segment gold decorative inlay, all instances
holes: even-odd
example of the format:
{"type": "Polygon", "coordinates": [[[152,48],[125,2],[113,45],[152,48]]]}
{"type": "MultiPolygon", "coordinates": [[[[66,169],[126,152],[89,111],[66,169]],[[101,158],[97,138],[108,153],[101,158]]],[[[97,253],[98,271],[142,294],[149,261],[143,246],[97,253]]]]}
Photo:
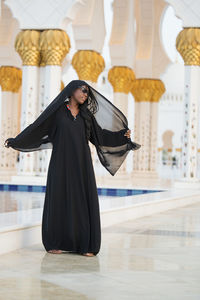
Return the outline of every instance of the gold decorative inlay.
{"type": "Polygon", "coordinates": [[[72,65],[76,71],[80,80],[88,80],[92,82],[97,82],[99,74],[103,71],[105,67],[105,63],[103,58],[100,53],[97,52],[93,50],[78,50],[74,55],[72,61],[72,65]]]}
{"type": "Polygon", "coordinates": [[[40,35],[40,31],[34,30],[21,30],[16,37],[15,42],[15,48],[22,60],[22,65],[38,66],[40,62],[39,42],[40,35]]]}
{"type": "Polygon", "coordinates": [[[145,101],[150,102],[158,102],[160,98],[165,91],[165,87],[163,83],[160,79],[155,79],[141,78],[134,80],[132,87],[131,92],[137,102],[145,101]]]}
{"type": "Polygon", "coordinates": [[[60,90],[62,91],[64,88],[64,83],[61,79],[61,83],[60,90]]]}
{"type": "Polygon", "coordinates": [[[114,92],[119,92],[127,94],[131,91],[132,86],[135,79],[135,75],[132,69],[128,67],[124,66],[115,66],[111,68],[108,73],[108,79],[112,86],[113,86],[114,92]]]}
{"type": "Polygon", "coordinates": [[[11,66],[1,66],[0,69],[0,84],[3,92],[4,91],[8,91],[16,93],[18,92],[22,82],[22,73],[21,69],[11,66]]]}
{"type": "Polygon", "coordinates": [[[62,62],[66,55],[69,51],[70,47],[71,47],[70,40],[67,34],[64,30],[50,29],[49,30],[45,30],[41,32],[39,43],[39,48],[41,55],[41,59],[40,66],[49,65],[57,65],[61,66],[62,62]]]}
{"type": "Polygon", "coordinates": [[[176,39],[176,48],[183,58],[185,65],[200,65],[200,28],[184,28],[178,35],[176,39]]]}

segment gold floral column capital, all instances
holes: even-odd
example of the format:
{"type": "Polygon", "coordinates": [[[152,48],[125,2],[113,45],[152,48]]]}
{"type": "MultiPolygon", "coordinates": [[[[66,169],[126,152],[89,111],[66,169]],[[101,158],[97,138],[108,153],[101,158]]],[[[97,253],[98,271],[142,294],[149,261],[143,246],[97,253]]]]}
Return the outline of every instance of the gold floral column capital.
{"type": "Polygon", "coordinates": [[[1,66],[0,69],[0,84],[3,92],[4,91],[8,91],[16,93],[18,92],[22,82],[22,73],[21,69],[11,66],[1,66]]]}
{"type": "Polygon", "coordinates": [[[184,61],[185,65],[200,65],[200,28],[195,28],[190,27],[192,28],[184,28],[178,35],[176,39],[176,48],[177,50],[181,55],[184,61]]]}
{"type": "Polygon", "coordinates": [[[40,31],[34,30],[21,30],[16,37],[15,42],[15,48],[22,60],[22,64],[24,65],[35,66],[39,66],[40,60],[39,41],[40,35],[40,31]]]}
{"type": "Polygon", "coordinates": [[[135,75],[132,69],[126,66],[115,66],[111,68],[108,73],[108,79],[112,86],[113,86],[114,92],[118,92],[128,94],[131,90],[133,83],[135,79],[135,75]]]}
{"type": "Polygon", "coordinates": [[[65,86],[64,87],[64,83],[61,79],[61,84],[60,88],[61,92],[63,90],[65,86]]]}
{"type": "Polygon", "coordinates": [[[100,74],[104,69],[105,67],[105,63],[103,58],[99,52],[92,50],[78,50],[74,55],[72,59],[72,65],[76,71],[80,80],[88,80],[96,83],[100,74]]]}
{"type": "Polygon", "coordinates": [[[141,78],[135,80],[132,87],[131,92],[137,102],[143,101],[152,102],[158,102],[160,98],[165,91],[165,87],[163,82],[159,79],[141,78]]]}
{"type": "Polygon", "coordinates": [[[70,47],[71,47],[70,40],[67,34],[64,30],[54,29],[48,29],[50,30],[45,30],[41,32],[39,43],[39,48],[41,55],[41,59],[40,66],[53,65],[57,65],[61,66],[62,62],[66,55],[69,51],[70,47]]]}

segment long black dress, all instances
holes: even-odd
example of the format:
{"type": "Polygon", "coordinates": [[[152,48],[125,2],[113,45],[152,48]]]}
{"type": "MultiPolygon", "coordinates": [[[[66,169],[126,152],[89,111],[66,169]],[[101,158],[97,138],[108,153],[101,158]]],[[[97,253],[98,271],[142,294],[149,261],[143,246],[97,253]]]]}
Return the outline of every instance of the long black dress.
{"type": "Polygon", "coordinates": [[[89,145],[86,140],[84,121],[79,112],[75,119],[64,102],[57,111],[52,122],[53,126],[49,126],[50,134],[53,145],[48,171],[44,206],[43,210],[42,227],[42,238],[43,244],[46,250],[57,249],[81,253],[91,252],[96,255],[100,249],[101,239],[100,216],[98,196],[96,182],[89,145]]]}
{"type": "Polygon", "coordinates": [[[48,170],[42,224],[42,240],[46,250],[57,249],[81,253],[86,252],[91,252],[95,254],[99,253],[101,240],[99,206],[97,189],[88,140],[95,146],[100,162],[108,171],[113,176],[114,176],[131,150],[136,151],[142,146],[123,135],[128,129],[128,121],[125,115],[105,97],[86,82],[82,80],[72,80],[41,113],[34,122],[29,125],[14,138],[9,138],[4,142],[7,142],[7,146],[19,151],[26,152],[37,151],[45,149],[52,149],[51,157],[48,170]],[[76,121],[68,109],[65,102],[72,94],[75,89],[86,84],[89,89],[89,93],[87,101],[81,105],[76,121]],[[88,138],[88,125],[91,124],[90,130],[90,134],[88,138]]]}

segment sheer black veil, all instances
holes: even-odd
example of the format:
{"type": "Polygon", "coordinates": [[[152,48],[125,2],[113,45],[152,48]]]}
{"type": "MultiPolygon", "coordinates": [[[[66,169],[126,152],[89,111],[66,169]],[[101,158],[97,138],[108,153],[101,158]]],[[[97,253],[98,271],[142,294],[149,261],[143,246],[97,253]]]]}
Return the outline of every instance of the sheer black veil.
{"type": "Polygon", "coordinates": [[[46,149],[53,149],[53,144],[51,139],[54,129],[54,118],[57,110],[64,102],[68,101],[74,90],[79,87],[86,85],[89,89],[88,99],[80,106],[80,113],[84,119],[85,123],[86,133],[87,140],[91,142],[95,147],[101,164],[108,170],[113,177],[125,159],[130,150],[137,150],[142,146],[123,135],[128,129],[128,122],[126,116],[113,104],[104,96],[85,81],[81,80],[72,80],[56,97],[44,110],[37,118],[37,119],[23,130],[14,138],[8,138],[4,144],[7,142],[7,147],[11,147],[16,150],[24,152],[28,152],[46,149]]]}

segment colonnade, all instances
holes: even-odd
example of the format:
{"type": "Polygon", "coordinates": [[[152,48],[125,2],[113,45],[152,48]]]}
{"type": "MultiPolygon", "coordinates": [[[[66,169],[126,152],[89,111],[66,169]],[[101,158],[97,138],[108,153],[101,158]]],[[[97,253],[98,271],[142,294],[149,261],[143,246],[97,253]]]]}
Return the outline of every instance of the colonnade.
{"type": "MultiPolygon", "coordinates": [[[[37,117],[61,90],[61,68],[62,62],[70,49],[70,40],[66,32],[62,30],[53,29],[49,30],[24,30],[20,31],[15,40],[15,48],[22,60],[22,69],[17,72],[21,74],[22,96],[20,109],[21,113],[20,120],[20,125],[17,127],[18,118],[16,118],[16,109],[19,109],[19,102],[15,100],[15,97],[11,97],[10,101],[15,109],[11,112],[9,109],[8,102],[9,95],[3,91],[3,95],[4,111],[1,123],[2,137],[11,137],[15,136],[27,126],[34,121],[37,117]],[[5,128],[5,123],[4,119],[8,121],[15,118],[16,120],[11,125],[5,128]]],[[[143,86],[139,84],[140,80],[135,78],[134,70],[126,66],[113,66],[108,73],[108,79],[113,88],[114,104],[128,117],[128,95],[130,92],[134,95],[136,105],[134,139],[138,142],[142,144],[141,152],[136,154],[133,169],[134,174],[139,171],[148,172],[154,170],[156,173],[156,161],[155,154],[157,150],[156,145],[157,130],[156,126],[157,114],[157,103],[152,102],[151,107],[147,102],[153,101],[153,96],[148,98],[143,98],[138,94],[143,93],[143,86]],[[148,116],[142,113],[144,110],[148,110],[148,116]],[[150,139],[149,134],[153,135],[150,139]],[[138,160],[138,154],[141,159],[138,160]],[[149,158],[152,162],[149,164],[149,158]],[[144,130],[149,127],[149,130],[144,130]],[[144,119],[145,125],[143,124],[144,119]]],[[[76,71],[79,79],[85,80],[95,88],[99,77],[105,66],[104,59],[100,53],[94,50],[78,50],[74,55],[71,62],[72,66],[76,71]]],[[[17,172],[17,176],[42,176],[46,174],[51,150],[47,149],[42,151],[26,153],[22,152],[19,153],[19,166],[17,172]]],[[[10,173],[12,165],[12,174],[14,174],[16,157],[16,151],[6,148],[1,145],[2,160],[1,171],[10,173]]],[[[148,86],[149,94],[156,94],[160,96],[159,91],[159,85],[153,84],[148,86]]],[[[118,172],[124,175],[126,172],[126,164],[124,163],[118,172]]],[[[96,154],[92,145],[91,145],[93,160],[96,154]]],[[[1,73],[4,69],[13,67],[1,67],[1,73]]],[[[13,84],[13,79],[10,74],[10,80],[13,84]]],[[[0,85],[3,87],[3,78],[0,85]]],[[[159,96],[156,101],[158,102],[159,96]]]]}
{"type": "MultiPolygon", "coordinates": [[[[1,134],[2,139],[15,136],[33,121],[57,95],[64,86],[61,80],[62,70],[62,61],[68,53],[71,46],[69,37],[64,30],[54,29],[46,30],[21,30],[15,39],[15,48],[22,60],[22,70],[12,66],[0,66],[0,84],[2,89],[1,134]]],[[[108,71],[108,79],[113,88],[113,94],[114,104],[128,117],[128,93],[132,94],[135,101],[134,129],[132,139],[143,145],[139,151],[133,152],[134,160],[132,173],[133,177],[140,175],[150,177],[157,176],[157,143],[158,109],[159,100],[165,91],[165,86],[159,78],[136,78],[134,70],[127,66],[115,65],[108,71]]],[[[199,127],[198,118],[200,90],[199,91],[200,68],[200,41],[199,28],[185,28],[179,33],[176,43],[177,49],[183,57],[185,65],[185,109],[182,160],[182,177],[188,180],[197,180],[197,148],[199,127]]],[[[99,51],[84,49],[76,52],[73,57],[71,63],[77,74],[79,79],[88,81],[92,86],[96,87],[99,76],[105,68],[104,58],[99,51]]],[[[42,151],[26,153],[20,152],[19,167],[17,171],[17,175],[25,176],[46,175],[50,151],[44,150],[42,151]]],[[[1,144],[0,148],[1,154],[1,164],[0,169],[1,173],[15,174],[17,152],[6,148],[1,144]]],[[[118,173],[126,174],[126,166],[124,163],[118,173]]],[[[92,156],[96,155],[92,146],[92,156]]]]}

